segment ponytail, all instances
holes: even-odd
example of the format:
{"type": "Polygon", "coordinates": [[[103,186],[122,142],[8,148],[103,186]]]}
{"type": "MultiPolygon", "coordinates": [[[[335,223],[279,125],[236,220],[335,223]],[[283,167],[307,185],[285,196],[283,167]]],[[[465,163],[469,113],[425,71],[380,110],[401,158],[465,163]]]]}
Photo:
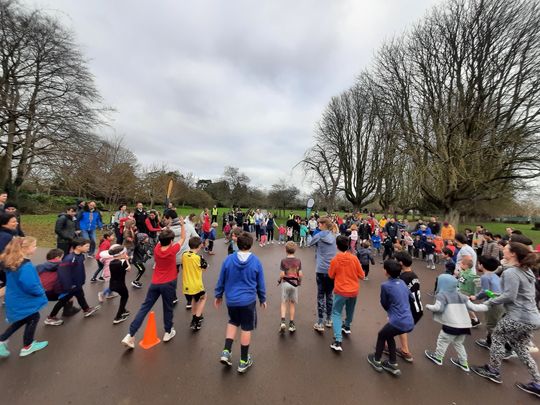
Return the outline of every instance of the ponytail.
{"type": "Polygon", "coordinates": [[[511,252],[515,254],[518,261],[521,267],[530,268],[534,268],[538,265],[540,257],[526,245],[518,242],[514,242],[510,241],[508,245],[511,252]]]}
{"type": "Polygon", "coordinates": [[[0,260],[3,264],[6,269],[12,271],[16,271],[21,264],[24,260],[26,255],[26,249],[36,243],[36,239],[32,237],[14,237],[11,241],[6,247],[4,251],[0,256],[0,260]]]}

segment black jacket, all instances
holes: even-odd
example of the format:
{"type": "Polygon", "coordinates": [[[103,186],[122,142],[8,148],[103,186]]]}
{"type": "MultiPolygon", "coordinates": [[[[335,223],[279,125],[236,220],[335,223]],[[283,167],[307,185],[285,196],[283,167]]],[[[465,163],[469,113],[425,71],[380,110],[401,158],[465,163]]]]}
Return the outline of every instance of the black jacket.
{"type": "Polygon", "coordinates": [[[70,242],[76,237],[77,223],[76,219],[64,213],[59,215],[56,222],[55,227],[55,232],[57,236],[57,242],[70,242]]]}
{"type": "Polygon", "coordinates": [[[134,219],[136,223],[137,231],[139,233],[148,233],[145,221],[147,217],[147,214],[145,210],[139,211],[140,210],[135,210],[134,215],[134,219]]]}

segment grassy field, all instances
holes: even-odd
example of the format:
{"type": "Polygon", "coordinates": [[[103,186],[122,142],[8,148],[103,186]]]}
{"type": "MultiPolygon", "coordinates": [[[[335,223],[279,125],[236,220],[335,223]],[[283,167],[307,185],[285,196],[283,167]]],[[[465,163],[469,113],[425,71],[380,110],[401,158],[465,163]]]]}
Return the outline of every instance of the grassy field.
{"type": "MultiPolygon", "coordinates": [[[[25,233],[37,238],[39,247],[54,247],[56,243],[56,239],[54,233],[54,225],[57,218],[57,214],[48,214],[44,215],[23,215],[22,222],[22,227],[25,233]]],[[[506,227],[511,227],[520,230],[534,241],[534,245],[540,244],[540,231],[531,230],[532,226],[528,224],[511,224],[492,222],[482,223],[491,233],[504,235],[506,227]]],[[[178,207],[177,211],[181,216],[186,216],[192,213],[200,214],[201,209],[185,208],[178,207]]],[[[218,228],[218,238],[223,237],[221,230],[221,222],[222,214],[228,210],[220,207],[218,217],[220,226],[218,228]]],[[[462,231],[467,228],[475,229],[476,224],[465,224],[459,224],[459,230],[462,231]]],[[[288,213],[286,212],[284,217],[278,217],[278,224],[285,223],[288,213]]],[[[301,216],[305,216],[305,211],[294,210],[293,213],[301,216]]],[[[104,221],[108,221],[110,217],[110,213],[103,213],[103,217],[104,221]]]]}

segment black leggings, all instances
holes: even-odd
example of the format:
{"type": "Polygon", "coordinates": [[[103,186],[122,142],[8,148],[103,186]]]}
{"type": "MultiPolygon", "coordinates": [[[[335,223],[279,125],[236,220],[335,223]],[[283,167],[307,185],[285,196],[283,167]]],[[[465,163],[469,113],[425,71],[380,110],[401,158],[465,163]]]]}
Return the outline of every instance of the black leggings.
{"type": "Polygon", "coordinates": [[[136,279],[133,281],[135,281],[139,282],[146,269],[144,263],[143,263],[137,262],[139,263],[134,263],[134,265],[136,268],[138,272],[136,279]]]}
{"type": "Polygon", "coordinates": [[[20,328],[23,326],[25,326],[23,337],[23,343],[25,347],[29,346],[34,341],[34,337],[35,333],[40,317],[39,311],[25,318],[12,323],[0,337],[0,341],[4,342],[20,328]]]}
{"type": "Polygon", "coordinates": [[[394,338],[395,336],[400,335],[406,332],[399,329],[393,326],[388,322],[378,333],[377,341],[376,346],[375,358],[378,362],[381,359],[385,344],[386,341],[389,353],[389,359],[390,363],[395,364],[397,360],[396,355],[396,346],[394,338]]]}
{"type": "Polygon", "coordinates": [[[129,298],[129,293],[125,285],[121,286],[112,286],[110,287],[112,291],[117,292],[120,296],[120,301],[118,310],[115,318],[117,319],[120,318],[123,313],[126,312],[126,305],[129,298]]]}
{"type": "Polygon", "coordinates": [[[75,297],[83,311],[86,311],[90,308],[86,301],[85,297],[84,292],[81,287],[81,289],[71,292],[59,299],[53,308],[49,316],[50,317],[55,317],[58,313],[68,302],[72,297],[75,297]]]}
{"type": "Polygon", "coordinates": [[[274,239],[274,229],[272,226],[271,228],[267,228],[268,240],[269,241],[273,241],[274,239]]]}

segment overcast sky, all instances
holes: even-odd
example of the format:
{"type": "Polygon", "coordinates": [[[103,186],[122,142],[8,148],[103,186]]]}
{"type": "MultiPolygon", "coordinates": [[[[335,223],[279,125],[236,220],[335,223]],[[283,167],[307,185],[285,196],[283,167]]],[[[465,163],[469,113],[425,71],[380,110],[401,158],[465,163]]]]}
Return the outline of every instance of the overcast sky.
{"type": "Polygon", "coordinates": [[[253,185],[268,187],[280,178],[287,179],[304,190],[309,189],[300,171],[290,172],[312,142],[313,130],[330,98],[348,88],[362,68],[368,66],[377,47],[386,39],[412,26],[438,0],[330,0],[310,1],[254,0],[250,1],[218,0],[181,1],[177,0],[138,1],[130,0],[23,0],[24,4],[42,9],[60,18],[74,31],[106,104],[117,110],[112,116],[112,126],[144,165],[159,161],[183,172],[191,172],[198,178],[219,178],[225,166],[237,166],[250,177],[253,185]]]}

